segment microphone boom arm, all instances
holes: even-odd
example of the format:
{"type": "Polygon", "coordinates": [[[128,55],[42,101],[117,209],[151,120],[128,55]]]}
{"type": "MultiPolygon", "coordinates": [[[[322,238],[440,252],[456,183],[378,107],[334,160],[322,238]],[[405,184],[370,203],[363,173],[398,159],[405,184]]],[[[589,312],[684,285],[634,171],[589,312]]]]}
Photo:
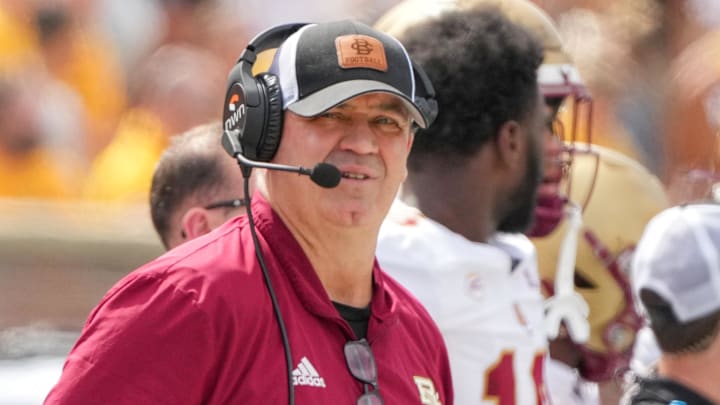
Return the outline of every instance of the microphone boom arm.
{"type": "Polygon", "coordinates": [[[324,188],[334,188],[341,182],[342,174],[338,168],[331,164],[322,162],[317,164],[311,169],[299,166],[294,166],[265,162],[261,162],[249,159],[242,154],[242,147],[239,140],[239,130],[224,130],[222,138],[222,145],[226,152],[238,161],[244,177],[249,179],[252,168],[260,168],[297,173],[299,175],[304,175],[309,176],[314,183],[324,188]]]}

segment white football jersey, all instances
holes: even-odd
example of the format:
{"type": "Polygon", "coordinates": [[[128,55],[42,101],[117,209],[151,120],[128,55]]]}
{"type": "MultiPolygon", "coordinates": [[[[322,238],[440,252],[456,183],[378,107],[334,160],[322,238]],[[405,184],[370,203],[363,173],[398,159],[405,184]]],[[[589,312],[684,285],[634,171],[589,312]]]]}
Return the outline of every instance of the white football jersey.
{"type": "Polygon", "coordinates": [[[520,234],[498,234],[489,244],[472,242],[423,215],[417,210],[396,200],[380,231],[377,255],[381,267],[411,291],[425,306],[438,325],[444,337],[449,355],[456,403],[463,405],[476,404],[499,405],[531,405],[548,403],[544,383],[544,364],[547,354],[547,342],[543,327],[543,298],[540,289],[535,248],[528,238],[520,234]]]}

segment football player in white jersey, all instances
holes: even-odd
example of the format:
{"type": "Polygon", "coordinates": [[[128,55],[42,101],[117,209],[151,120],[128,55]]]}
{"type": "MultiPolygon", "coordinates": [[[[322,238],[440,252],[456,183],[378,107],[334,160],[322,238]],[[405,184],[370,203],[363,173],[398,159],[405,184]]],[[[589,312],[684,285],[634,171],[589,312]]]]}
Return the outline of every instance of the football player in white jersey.
{"type": "MultiPolygon", "coordinates": [[[[563,48],[561,38],[549,16],[527,0],[406,0],[384,15],[375,26],[398,36],[420,22],[432,19],[450,10],[466,10],[486,5],[496,5],[509,20],[528,29],[541,40],[545,53],[538,77],[550,116],[546,145],[544,180],[539,190],[534,225],[530,233],[539,247],[540,270],[544,293],[553,297],[545,303],[549,315],[557,311],[553,328],[546,329],[552,340],[551,350],[558,360],[546,362],[546,383],[553,405],[592,405],[603,399],[605,404],[613,403],[614,389],[613,370],[627,364],[629,348],[638,325],[631,301],[626,298],[629,292],[627,279],[618,266],[622,255],[637,239],[633,230],[666,201],[656,179],[622,159],[615,159],[604,149],[574,142],[578,139],[590,140],[590,133],[578,133],[589,129],[592,99],[576,68],[563,48]],[[577,266],[570,266],[570,273],[560,278],[556,272],[562,251],[573,253],[575,247],[564,247],[572,222],[577,222],[577,266]],[[628,215],[617,215],[609,199],[616,199],[628,186],[638,198],[627,210],[628,215]],[[602,242],[613,260],[604,262],[595,247],[602,242]],[[563,126],[555,117],[561,108],[566,119],[563,126]],[[581,221],[578,217],[577,205],[586,208],[581,221]],[[603,181],[595,182],[598,171],[602,172],[603,181]],[[605,398],[598,398],[598,388],[594,382],[600,382],[600,392],[605,398]],[[570,282],[565,287],[559,286],[561,278],[570,282]],[[597,236],[597,240],[584,237],[589,233],[597,236]],[[564,178],[573,188],[560,184],[564,178]],[[589,308],[589,325],[584,318],[589,308]],[[607,221],[611,217],[617,217],[619,221],[607,221]],[[558,331],[558,319],[564,322],[558,331]],[[565,139],[568,143],[560,144],[559,139],[565,139]]],[[[477,326],[470,317],[465,317],[480,337],[495,334],[494,329],[505,330],[508,326],[477,326]]],[[[424,275],[420,272],[410,281],[412,291],[430,287],[419,285],[424,275]]],[[[505,382],[507,386],[520,386],[528,374],[516,372],[511,383],[505,382]]],[[[526,404],[516,389],[515,400],[499,397],[499,403],[526,404]]],[[[436,297],[424,305],[434,308],[449,299],[436,297]]],[[[455,370],[455,386],[466,379],[455,370]]],[[[402,221],[405,216],[396,214],[389,220],[402,221]]],[[[490,364],[488,375],[495,375],[494,364],[490,364]]],[[[412,264],[407,264],[402,270],[410,274],[412,264]]],[[[435,279],[427,284],[440,285],[441,280],[435,279]]],[[[478,362],[463,357],[462,362],[478,362]]],[[[442,328],[445,320],[436,318],[442,328]]],[[[446,313],[439,316],[455,319],[446,313]]],[[[411,250],[410,241],[403,246],[411,250]]],[[[459,289],[451,296],[462,294],[459,289]]],[[[430,261],[421,267],[434,265],[430,261]]],[[[395,236],[402,239],[400,231],[395,236]]],[[[468,378],[468,384],[476,383],[468,378]]]]}
{"type": "Polygon", "coordinates": [[[412,56],[426,71],[435,88],[440,112],[433,126],[418,133],[408,161],[408,177],[401,192],[381,230],[377,255],[382,266],[416,295],[424,304],[440,327],[449,350],[456,404],[534,405],[547,403],[542,371],[547,352],[547,341],[543,326],[543,298],[540,291],[535,248],[524,234],[532,222],[537,190],[543,176],[544,139],[548,116],[538,84],[537,72],[542,60],[542,45],[528,31],[512,23],[495,8],[461,12],[450,11],[413,26],[399,36],[412,56]]]}

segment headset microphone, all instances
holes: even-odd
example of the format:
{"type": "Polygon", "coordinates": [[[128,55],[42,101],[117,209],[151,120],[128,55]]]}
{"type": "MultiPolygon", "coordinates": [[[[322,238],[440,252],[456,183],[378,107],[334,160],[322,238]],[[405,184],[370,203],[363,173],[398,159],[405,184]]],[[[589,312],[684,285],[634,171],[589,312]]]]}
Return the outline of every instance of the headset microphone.
{"type": "Polygon", "coordinates": [[[238,130],[226,131],[223,132],[222,143],[223,147],[228,153],[239,161],[241,165],[247,168],[260,168],[298,173],[300,175],[308,175],[312,181],[323,188],[333,188],[339,185],[342,175],[339,169],[334,165],[327,163],[318,163],[311,169],[298,166],[293,166],[261,162],[246,158],[241,152],[241,148],[237,137],[238,130]]]}
{"type": "Polygon", "coordinates": [[[315,165],[310,171],[310,179],[318,185],[324,188],[333,188],[339,185],[342,175],[339,169],[335,166],[327,163],[322,162],[315,165]]]}

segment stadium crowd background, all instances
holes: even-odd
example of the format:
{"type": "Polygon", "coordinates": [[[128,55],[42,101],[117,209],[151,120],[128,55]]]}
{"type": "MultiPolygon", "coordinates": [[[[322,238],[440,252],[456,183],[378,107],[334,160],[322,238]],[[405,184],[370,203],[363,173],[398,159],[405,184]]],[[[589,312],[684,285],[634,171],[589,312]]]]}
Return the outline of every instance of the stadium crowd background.
{"type": "MultiPolygon", "coordinates": [[[[172,135],[220,117],[227,73],[252,35],[276,23],[354,18],[371,24],[398,0],[241,0],[0,0],[0,403],[34,403],[45,396],[23,386],[23,381],[42,379],[46,357],[55,365],[67,352],[89,312],[103,294],[124,273],[160,253],[162,247],[151,226],[147,205],[152,169],[172,135]]],[[[720,126],[720,0],[535,0],[557,21],[568,49],[593,95],[592,142],[616,149],[640,161],[662,180],[675,204],[704,196],[717,179],[718,145],[716,140],[720,126]]],[[[60,374],[49,369],[48,385],[60,374]]]]}

